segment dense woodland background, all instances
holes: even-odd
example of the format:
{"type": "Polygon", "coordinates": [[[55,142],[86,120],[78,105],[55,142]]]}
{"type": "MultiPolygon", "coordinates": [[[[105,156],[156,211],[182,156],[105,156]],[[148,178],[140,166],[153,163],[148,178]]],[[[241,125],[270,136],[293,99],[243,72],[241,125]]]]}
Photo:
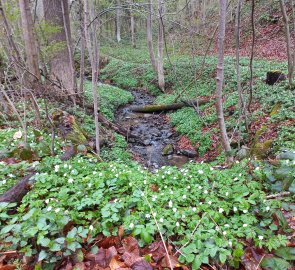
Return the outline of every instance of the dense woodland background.
{"type": "Polygon", "coordinates": [[[0,269],[216,269],[275,270],[294,269],[295,253],[294,231],[295,227],[294,204],[295,182],[295,111],[294,78],[295,56],[295,2],[291,0],[148,0],[144,1],[126,0],[102,1],[96,0],[0,0],[0,262],[0,269]]]}

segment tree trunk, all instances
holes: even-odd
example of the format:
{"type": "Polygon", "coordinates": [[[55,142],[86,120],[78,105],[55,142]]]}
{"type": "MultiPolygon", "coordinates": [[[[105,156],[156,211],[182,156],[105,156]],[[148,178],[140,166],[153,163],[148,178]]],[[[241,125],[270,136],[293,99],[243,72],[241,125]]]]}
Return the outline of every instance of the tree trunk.
{"type": "Polygon", "coordinates": [[[49,38],[49,42],[53,44],[60,43],[63,47],[51,57],[50,62],[50,76],[52,80],[56,81],[60,84],[61,88],[66,90],[66,92],[70,95],[72,100],[75,101],[75,86],[73,78],[74,78],[75,74],[73,74],[74,69],[73,66],[73,60],[71,40],[71,35],[69,13],[68,0],[43,0],[44,15],[47,23],[52,24],[59,27],[61,29],[56,33],[52,34],[49,38]]]}
{"type": "Polygon", "coordinates": [[[288,65],[288,73],[289,87],[291,88],[293,85],[293,62],[291,48],[291,39],[290,34],[289,19],[286,10],[284,2],[284,0],[280,0],[281,12],[282,12],[285,30],[285,36],[287,49],[288,65]]]}
{"type": "Polygon", "coordinates": [[[96,141],[96,152],[98,156],[100,154],[99,131],[99,126],[98,111],[99,113],[98,98],[97,91],[98,73],[99,57],[97,35],[97,20],[99,19],[94,20],[94,8],[95,6],[93,2],[91,6],[89,6],[88,0],[84,0],[84,12],[85,10],[84,19],[84,26],[86,37],[86,42],[88,49],[90,59],[91,63],[92,73],[92,84],[93,106],[95,119],[96,141]],[[92,26],[88,27],[90,21],[92,21],[91,25],[92,26]]]}
{"type": "Polygon", "coordinates": [[[189,100],[176,103],[169,104],[149,105],[137,106],[133,106],[129,109],[134,112],[148,113],[159,112],[174,110],[176,110],[182,108],[186,106],[197,106],[205,104],[209,102],[209,100],[208,99],[198,100],[194,99],[196,100],[189,100]]]}
{"type": "Polygon", "coordinates": [[[116,38],[118,43],[122,42],[121,41],[121,4],[120,0],[116,0],[116,6],[117,4],[116,11],[116,38]]]}
{"type": "Polygon", "coordinates": [[[80,61],[80,79],[79,92],[79,96],[83,96],[84,90],[84,83],[85,65],[85,46],[86,40],[84,24],[84,13],[82,0],[80,0],[80,32],[81,36],[80,47],[80,52],[81,56],[80,61]]]}
{"type": "Polygon", "coordinates": [[[136,48],[136,44],[135,31],[135,20],[133,10],[133,0],[129,3],[131,4],[130,17],[130,21],[131,35],[131,39],[132,47],[135,48],[136,48]]]}
{"type": "Polygon", "coordinates": [[[34,32],[34,26],[31,12],[29,0],[19,0],[19,4],[21,17],[23,36],[25,46],[26,58],[26,63],[28,71],[31,73],[29,76],[32,81],[40,81],[41,77],[39,69],[39,65],[37,44],[36,38],[34,32]]]}
{"type": "Polygon", "coordinates": [[[238,147],[240,150],[241,134],[241,120],[243,112],[243,104],[242,87],[241,83],[240,66],[240,42],[241,22],[241,12],[242,4],[243,0],[238,0],[238,2],[236,12],[236,65],[237,79],[238,99],[239,119],[239,128],[238,143],[238,147]]]}
{"type": "Polygon", "coordinates": [[[164,32],[163,21],[164,3],[163,4],[162,0],[158,0],[158,21],[159,25],[158,32],[158,75],[158,85],[161,91],[164,92],[165,92],[165,83],[164,72],[163,62],[164,42],[164,32]]]}
{"type": "Polygon", "coordinates": [[[222,95],[224,76],[224,42],[225,32],[226,16],[226,12],[227,0],[219,0],[220,6],[219,32],[218,41],[218,56],[216,86],[216,107],[218,119],[221,135],[221,139],[222,143],[226,156],[227,162],[232,162],[233,158],[231,152],[231,148],[226,129],[223,111],[222,100],[222,95]]]}
{"type": "Polygon", "coordinates": [[[150,58],[151,64],[155,73],[157,73],[157,66],[155,58],[153,46],[152,31],[152,12],[153,14],[152,0],[149,0],[148,7],[147,20],[146,24],[147,24],[146,28],[147,34],[147,44],[149,52],[149,56],[150,58]]]}

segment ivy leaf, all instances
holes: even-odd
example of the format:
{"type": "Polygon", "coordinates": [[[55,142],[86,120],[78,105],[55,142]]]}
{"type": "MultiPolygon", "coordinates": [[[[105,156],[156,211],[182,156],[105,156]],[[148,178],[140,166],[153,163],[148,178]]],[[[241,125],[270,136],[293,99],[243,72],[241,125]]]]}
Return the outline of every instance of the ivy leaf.
{"type": "Polygon", "coordinates": [[[202,259],[201,255],[196,255],[194,260],[192,264],[192,269],[195,270],[199,270],[200,267],[202,263],[202,259]]]}
{"type": "Polygon", "coordinates": [[[14,228],[15,224],[10,224],[12,225],[8,225],[4,227],[3,227],[0,233],[3,234],[10,232],[10,231],[14,228]]]}

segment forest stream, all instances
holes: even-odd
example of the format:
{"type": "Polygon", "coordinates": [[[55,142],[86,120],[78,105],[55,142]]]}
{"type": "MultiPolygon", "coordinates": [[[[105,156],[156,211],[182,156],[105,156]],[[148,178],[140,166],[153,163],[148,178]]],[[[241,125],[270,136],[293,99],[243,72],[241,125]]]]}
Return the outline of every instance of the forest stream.
{"type": "Polygon", "coordinates": [[[155,98],[146,92],[135,90],[131,90],[135,100],[131,103],[118,109],[116,115],[116,122],[129,131],[130,137],[128,140],[129,149],[136,160],[142,163],[147,167],[153,170],[163,166],[170,165],[180,167],[189,161],[188,157],[180,153],[177,149],[177,143],[179,136],[173,129],[170,123],[167,121],[165,113],[154,114],[140,113],[132,112],[131,107],[141,105],[153,104],[155,98]]]}

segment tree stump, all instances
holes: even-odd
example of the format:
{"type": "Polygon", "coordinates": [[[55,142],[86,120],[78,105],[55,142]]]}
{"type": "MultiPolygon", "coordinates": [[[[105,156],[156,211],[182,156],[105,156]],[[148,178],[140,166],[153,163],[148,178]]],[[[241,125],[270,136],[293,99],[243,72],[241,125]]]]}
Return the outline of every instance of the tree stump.
{"type": "Polygon", "coordinates": [[[286,80],[286,75],[281,72],[282,71],[275,70],[273,71],[271,71],[267,72],[266,83],[266,84],[270,85],[274,85],[276,83],[281,81],[286,80]]]}

